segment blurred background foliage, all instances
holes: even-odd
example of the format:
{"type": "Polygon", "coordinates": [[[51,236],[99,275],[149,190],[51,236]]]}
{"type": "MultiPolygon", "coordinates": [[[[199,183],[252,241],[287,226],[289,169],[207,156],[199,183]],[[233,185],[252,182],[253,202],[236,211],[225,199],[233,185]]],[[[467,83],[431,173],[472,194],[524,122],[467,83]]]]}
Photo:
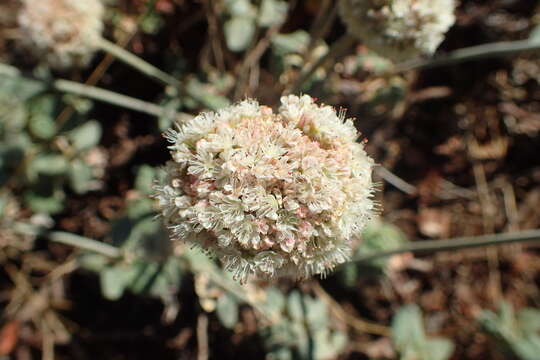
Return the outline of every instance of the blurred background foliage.
{"type": "MultiPolygon", "coordinates": [[[[29,57],[16,45],[19,34],[13,14],[15,1],[0,2],[0,58],[35,78],[0,78],[0,359],[213,359],[249,357],[271,359],[399,359],[414,360],[538,358],[540,351],[540,260],[537,246],[507,245],[502,249],[465,250],[420,257],[407,253],[345,264],[327,278],[303,281],[252,281],[241,287],[217,262],[196,250],[170,243],[148,196],[168,156],[162,133],[177,118],[219,108],[248,96],[274,106],[283,92],[293,87],[301,72],[326,54],[345,29],[336,16],[333,1],[233,0],[106,0],[106,37],[175,77],[182,86],[177,89],[153,83],[105,54],[97,54],[89,68],[54,72],[29,57]],[[87,83],[160,105],[169,111],[157,118],[76,95],[58,93],[49,85],[57,77],[87,83]],[[96,239],[115,248],[79,249],[67,245],[82,241],[75,236],[96,239]]],[[[464,63],[441,68],[395,72],[392,64],[358,43],[345,54],[320,67],[302,86],[302,91],[335,106],[346,108],[369,142],[367,151],[380,163],[378,200],[385,212],[364,231],[362,243],[354,252],[359,257],[400,247],[414,241],[540,228],[540,162],[539,157],[540,59],[536,53],[464,63]]],[[[458,19],[439,52],[495,41],[525,39],[538,33],[540,9],[537,1],[462,0],[457,10],[458,19]]]]}

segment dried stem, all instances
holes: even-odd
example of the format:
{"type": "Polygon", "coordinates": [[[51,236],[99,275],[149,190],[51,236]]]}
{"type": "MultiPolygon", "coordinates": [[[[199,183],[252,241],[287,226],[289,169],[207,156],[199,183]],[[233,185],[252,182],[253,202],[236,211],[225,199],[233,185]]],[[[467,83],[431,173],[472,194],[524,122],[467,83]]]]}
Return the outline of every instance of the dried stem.
{"type": "Polygon", "coordinates": [[[390,330],[388,327],[367,321],[348,314],[336,300],[335,300],[323,289],[319,283],[314,283],[313,289],[316,295],[329,305],[330,308],[339,319],[358,331],[362,333],[385,336],[390,336],[390,330]]]}
{"type": "Polygon", "coordinates": [[[198,315],[197,324],[197,350],[198,348],[197,356],[197,360],[207,360],[209,355],[208,332],[208,318],[206,314],[202,313],[198,315]]]}
{"type": "Polygon", "coordinates": [[[311,57],[311,53],[316,46],[318,41],[325,37],[329,31],[334,21],[337,16],[338,8],[337,3],[332,0],[322,0],[320,6],[319,10],[315,19],[310,29],[310,40],[307,49],[305,53],[304,59],[308,59],[311,57]]]}

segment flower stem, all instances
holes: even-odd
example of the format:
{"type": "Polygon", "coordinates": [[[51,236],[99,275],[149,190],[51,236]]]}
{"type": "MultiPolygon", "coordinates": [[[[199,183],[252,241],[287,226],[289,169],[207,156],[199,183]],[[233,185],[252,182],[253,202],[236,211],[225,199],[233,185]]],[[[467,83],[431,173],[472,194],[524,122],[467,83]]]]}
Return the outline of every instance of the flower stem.
{"type": "Polygon", "coordinates": [[[513,55],[517,53],[529,51],[535,51],[540,49],[540,41],[528,39],[527,40],[511,41],[498,42],[463,48],[451,52],[446,55],[428,59],[412,60],[396,65],[395,71],[398,72],[421,68],[431,68],[458,64],[463,62],[488,58],[513,55]]]}
{"type": "Polygon", "coordinates": [[[355,262],[360,263],[371,261],[375,259],[408,252],[419,253],[433,253],[441,251],[455,250],[469,248],[480,247],[530,241],[540,241],[540,229],[528,231],[511,233],[485,235],[474,237],[465,237],[443,240],[439,240],[419,241],[413,242],[403,247],[387,251],[364,255],[352,260],[355,262]]]}
{"type": "Polygon", "coordinates": [[[103,38],[101,38],[98,43],[99,48],[119,60],[151,78],[156,80],[167,86],[171,86],[178,90],[181,88],[181,83],[172,76],[162,71],[139,57],[119,46],[103,38]]]}
{"type": "Polygon", "coordinates": [[[303,85],[308,81],[319,68],[327,64],[331,60],[335,61],[341,58],[352,46],[357,40],[351,35],[347,33],[333,43],[326,54],[318,59],[312,66],[302,71],[300,75],[288,93],[295,94],[302,90],[303,85]]]}
{"type": "Polygon", "coordinates": [[[66,80],[54,80],[51,84],[54,89],[58,91],[69,93],[89,98],[121,107],[159,117],[165,113],[165,109],[160,106],[121,94],[100,88],[66,80]]]}
{"type": "Polygon", "coordinates": [[[17,68],[4,64],[0,63],[0,76],[6,76],[14,78],[25,78],[31,81],[39,82],[48,87],[57,91],[69,93],[92,99],[139,112],[158,117],[165,115],[168,112],[160,106],[111,91],[100,88],[66,80],[44,80],[35,78],[25,77],[17,68]]]}
{"type": "Polygon", "coordinates": [[[91,251],[105,256],[112,259],[117,259],[123,256],[121,249],[111,245],[71,233],[59,231],[50,231],[44,228],[24,223],[16,223],[12,226],[14,231],[21,234],[45,237],[51,241],[68,245],[81,249],[91,251]]]}

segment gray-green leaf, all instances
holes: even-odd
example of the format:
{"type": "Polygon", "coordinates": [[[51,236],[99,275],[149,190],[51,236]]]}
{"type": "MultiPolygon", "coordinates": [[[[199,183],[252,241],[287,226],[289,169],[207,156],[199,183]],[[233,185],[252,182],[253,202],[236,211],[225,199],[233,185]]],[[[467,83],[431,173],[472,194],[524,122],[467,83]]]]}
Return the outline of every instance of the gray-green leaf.
{"type": "Polygon", "coordinates": [[[228,328],[233,328],[238,321],[238,303],[235,298],[234,298],[226,293],[219,297],[217,301],[216,314],[218,318],[223,325],[228,328]]]}
{"type": "Polygon", "coordinates": [[[253,18],[243,17],[233,17],[227,21],[224,25],[224,29],[225,39],[228,47],[231,51],[240,52],[246,49],[249,45],[253,39],[255,33],[256,27],[255,22],[253,18]]]}
{"type": "Polygon", "coordinates": [[[92,121],[88,121],[74,129],[68,134],[68,138],[71,140],[72,144],[76,149],[80,151],[89,149],[99,144],[100,138],[101,140],[102,130],[101,125],[97,121],[93,120],[92,121]]]}
{"type": "Polygon", "coordinates": [[[282,0],[263,0],[261,4],[258,21],[260,26],[265,27],[269,27],[273,25],[283,23],[286,19],[288,8],[288,3],[282,0]]]}

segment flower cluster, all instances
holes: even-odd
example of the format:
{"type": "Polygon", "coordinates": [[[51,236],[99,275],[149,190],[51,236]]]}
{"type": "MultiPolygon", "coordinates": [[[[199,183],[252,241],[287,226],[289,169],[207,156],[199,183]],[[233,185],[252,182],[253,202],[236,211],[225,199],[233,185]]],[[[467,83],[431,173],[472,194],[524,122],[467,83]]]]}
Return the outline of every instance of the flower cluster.
{"type": "Polygon", "coordinates": [[[315,274],[324,274],[349,258],[352,242],[358,239],[359,233],[374,214],[371,177],[373,162],[366,154],[362,143],[357,142],[358,134],[351,120],[346,120],[330,106],[319,106],[307,95],[300,97],[290,95],[282,98],[278,114],[252,100],[246,100],[215,113],[204,113],[166,133],[173,161],[166,164],[167,178],[155,188],[160,210],[173,238],[197,245],[219,257],[236,278],[244,282],[250,274],[262,277],[288,276],[303,278],[315,274]]]}
{"type": "Polygon", "coordinates": [[[85,66],[91,59],[95,50],[103,28],[102,16],[104,12],[104,8],[100,0],[86,0],[82,1],[66,0],[22,0],[23,5],[18,18],[20,27],[24,34],[23,44],[38,57],[44,57],[47,63],[52,67],[60,69],[76,66],[85,66]]]}
{"type": "Polygon", "coordinates": [[[347,25],[350,33],[362,40],[369,48],[383,56],[395,61],[403,61],[417,56],[433,54],[437,48],[444,39],[444,35],[455,22],[454,10],[455,6],[455,0],[340,0],[339,6],[342,19],[347,25]]]}

